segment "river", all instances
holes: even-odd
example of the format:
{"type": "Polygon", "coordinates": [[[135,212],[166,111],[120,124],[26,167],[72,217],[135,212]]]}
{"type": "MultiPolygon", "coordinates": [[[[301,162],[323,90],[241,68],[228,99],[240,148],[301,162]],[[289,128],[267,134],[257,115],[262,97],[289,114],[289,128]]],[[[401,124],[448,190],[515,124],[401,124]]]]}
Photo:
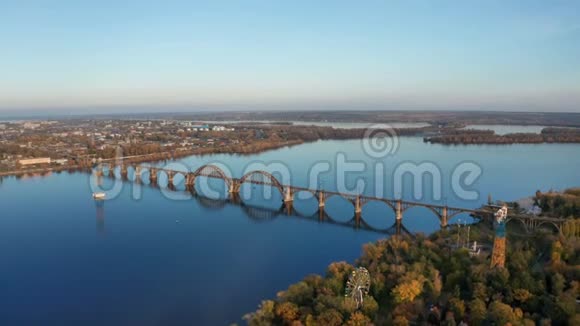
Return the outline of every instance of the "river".
{"type": "MultiPolygon", "coordinates": [[[[139,186],[129,182],[122,183],[122,190],[114,198],[98,203],[92,199],[89,174],[64,172],[44,177],[4,178],[0,184],[0,242],[2,265],[0,276],[0,325],[227,325],[234,322],[241,323],[240,316],[256,309],[261,300],[275,297],[276,293],[311,273],[324,273],[329,262],[342,260],[353,262],[360,255],[362,244],[382,238],[386,234],[340,225],[352,217],[352,205],[336,196],[327,200],[326,212],[335,222],[303,217],[316,214],[317,205],[314,199],[301,197],[294,203],[295,214],[278,213],[281,195],[274,191],[271,199],[264,199],[261,191],[247,187],[240,192],[260,192],[240,205],[221,200],[190,198],[182,191],[168,192],[146,184],[139,186]]],[[[360,140],[322,141],[247,156],[231,155],[212,155],[186,158],[167,166],[179,169],[194,169],[207,163],[221,163],[235,177],[264,163],[263,169],[274,172],[288,170],[290,183],[300,186],[316,186],[329,190],[343,188],[350,191],[416,200],[411,178],[407,175],[401,179],[402,189],[398,194],[396,170],[428,162],[432,174],[440,173],[440,184],[437,176],[423,178],[420,201],[475,208],[486,202],[489,193],[494,199],[513,200],[533,194],[537,190],[561,189],[580,185],[580,144],[563,144],[448,146],[424,143],[420,137],[399,138],[386,155],[376,158],[365,151],[360,140]],[[365,167],[363,172],[350,171],[341,182],[341,161],[365,167]],[[462,167],[478,173],[476,180],[464,180],[467,174],[458,172],[462,167]],[[310,176],[317,170],[325,171],[311,183],[310,176]],[[353,186],[357,180],[366,181],[365,186],[353,186]],[[458,173],[461,189],[453,182],[458,173]]],[[[404,213],[403,226],[411,232],[432,232],[439,228],[439,220],[425,208],[412,208],[404,213]]],[[[376,229],[387,230],[394,222],[394,214],[383,204],[371,203],[362,208],[365,221],[376,229]]],[[[225,198],[223,181],[213,180],[206,183],[225,198]]],[[[113,187],[114,179],[104,178],[101,184],[106,189],[113,187]]],[[[163,186],[167,178],[160,176],[159,184],[163,186]]]]}

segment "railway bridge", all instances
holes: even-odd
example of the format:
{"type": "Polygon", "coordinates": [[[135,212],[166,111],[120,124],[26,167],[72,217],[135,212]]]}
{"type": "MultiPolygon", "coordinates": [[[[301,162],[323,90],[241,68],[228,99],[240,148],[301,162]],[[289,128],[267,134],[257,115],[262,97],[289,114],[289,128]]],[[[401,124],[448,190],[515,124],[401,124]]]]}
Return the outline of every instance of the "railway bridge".
{"type": "MultiPolygon", "coordinates": [[[[115,167],[118,168],[122,177],[128,179],[128,172],[130,167],[134,170],[135,180],[139,182],[144,172],[148,171],[150,183],[157,183],[160,172],[167,175],[168,186],[175,186],[175,176],[181,174],[185,183],[186,188],[194,190],[197,178],[201,177],[214,178],[223,180],[230,196],[234,198],[238,197],[243,184],[248,184],[268,186],[277,189],[281,194],[284,206],[291,212],[296,193],[305,192],[311,193],[318,203],[318,211],[323,215],[327,200],[335,196],[343,197],[354,206],[354,214],[353,218],[356,224],[360,225],[362,217],[362,209],[368,202],[382,202],[392,209],[397,223],[403,220],[405,211],[413,207],[422,207],[428,209],[439,219],[441,227],[444,228],[448,226],[448,221],[459,214],[465,213],[485,219],[492,220],[494,210],[465,208],[403,200],[323,190],[282,184],[275,176],[268,172],[259,170],[250,172],[238,178],[230,177],[218,166],[211,164],[204,165],[192,172],[186,172],[150,166],[143,166],[135,164],[114,164],[104,163],[97,166],[95,173],[100,176],[104,175],[104,167],[108,167],[109,176],[114,176],[115,167]]],[[[553,227],[560,233],[567,219],[547,217],[540,217],[528,215],[510,215],[507,221],[520,222],[526,231],[531,232],[546,225],[553,227]]]]}

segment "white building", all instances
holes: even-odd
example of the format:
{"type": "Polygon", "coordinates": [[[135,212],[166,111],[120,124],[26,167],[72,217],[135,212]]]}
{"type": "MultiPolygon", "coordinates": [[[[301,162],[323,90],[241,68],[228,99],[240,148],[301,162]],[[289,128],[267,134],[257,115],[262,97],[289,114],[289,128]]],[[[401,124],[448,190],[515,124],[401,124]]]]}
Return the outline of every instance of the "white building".
{"type": "Polygon", "coordinates": [[[22,125],[26,129],[34,129],[38,127],[40,127],[40,123],[26,122],[22,125]]]}
{"type": "Polygon", "coordinates": [[[51,163],[51,159],[48,157],[44,158],[39,158],[25,159],[21,159],[17,162],[21,165],[25,165],[44,164],[49,164],[51,163]]]}

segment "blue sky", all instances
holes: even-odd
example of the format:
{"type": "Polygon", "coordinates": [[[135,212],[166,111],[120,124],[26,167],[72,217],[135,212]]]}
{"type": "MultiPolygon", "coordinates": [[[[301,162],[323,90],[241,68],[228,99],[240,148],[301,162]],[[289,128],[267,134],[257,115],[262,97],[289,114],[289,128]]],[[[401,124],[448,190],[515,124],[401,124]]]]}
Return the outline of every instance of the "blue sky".
{"type": "Polygon", "coordinates": [[[50,110],[61,108],[83,112],[103,108],[115,110],[281,109],[418,109],[564,111],[580,111],[580,1],[492,1],[205,1],[6,1],[0,0],[0,110],[50,110]]]}

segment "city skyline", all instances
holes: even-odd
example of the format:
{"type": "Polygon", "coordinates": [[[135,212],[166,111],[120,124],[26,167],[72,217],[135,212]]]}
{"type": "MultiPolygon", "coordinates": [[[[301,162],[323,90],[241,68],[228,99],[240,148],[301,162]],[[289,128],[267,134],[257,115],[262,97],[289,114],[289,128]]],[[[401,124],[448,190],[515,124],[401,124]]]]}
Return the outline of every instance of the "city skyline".
{"type": "Polygon", "coordinates": [[[238,3],[166,2],[162,3],[128,2],[121,5],[114,2],[82,3],[64,1],[51,4],[2,4],[0,12],[0,50],[3,54],[0,64],[0,113],[27,112],[66,112],[70,113],[223,110],[461,110],[580,112],[580,5],[570,1],[525,1],[470,3],[455,1],[366,3],[328,2],[279,4],[257,1],[238,3]]]}

